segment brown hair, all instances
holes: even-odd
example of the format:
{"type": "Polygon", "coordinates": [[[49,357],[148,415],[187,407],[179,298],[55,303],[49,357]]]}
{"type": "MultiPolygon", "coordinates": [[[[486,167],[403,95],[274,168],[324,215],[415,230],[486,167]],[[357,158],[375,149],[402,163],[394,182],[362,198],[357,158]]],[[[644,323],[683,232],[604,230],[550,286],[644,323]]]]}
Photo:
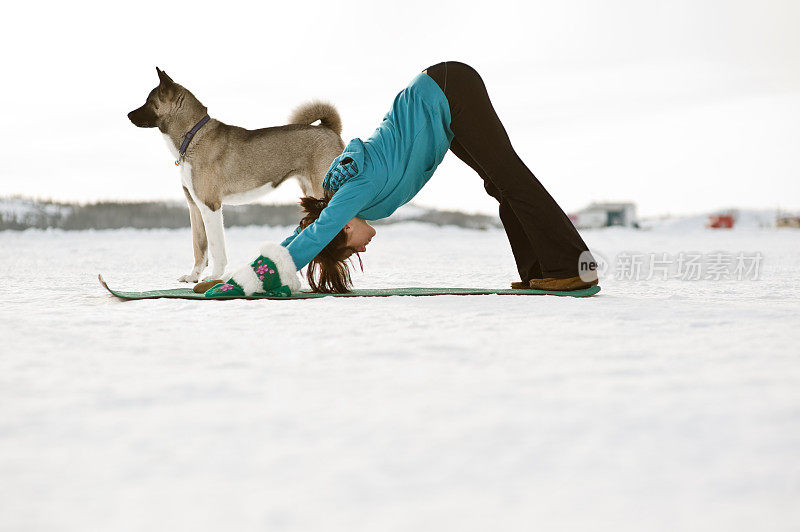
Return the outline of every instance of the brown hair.
{"type": "MultiPolygon", "coordinates": [[[[352,284],[348,261],[348,250],[345,246],[346,240],[346,234],[343,228],[311,261],[307,268],[307,279],[311,288],[314,292],[329,293],[348,293],[352,284]]],[[[305,196],[300,199],[300,206],[306,214],[300,221],[300,228],[304,229],[318,219],[323,209],[327,206],[333,194],[326,194],[322,199],[309,196],[305,196]]],[[[359,260],[359,264],[363,272],[363,265],[359,254],[355,253],[359,260]]]]}

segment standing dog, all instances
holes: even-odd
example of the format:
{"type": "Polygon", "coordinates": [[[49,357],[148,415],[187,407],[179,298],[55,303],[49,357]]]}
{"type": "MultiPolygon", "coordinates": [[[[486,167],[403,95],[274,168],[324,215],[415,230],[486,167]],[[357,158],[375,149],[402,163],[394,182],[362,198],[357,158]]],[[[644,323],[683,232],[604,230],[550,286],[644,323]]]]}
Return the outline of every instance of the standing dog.
{"type": "Polygon", "coordinates": [[[195,263],[190,273],[179,278],[183,282],[197,282],[209,261],[209,250],[213,263],[210,279],[222,278],[227,262],[225,247],[222,205],[248,203],[274,189],[289,177],[297,178],[304,195],[323,197],[322,181],[330,163],[345,149],[341,134],[341,118],[333,105],[321,102],[312,102],[301,105],[291,114],[288,125],[251,130],[229,125],[208,117],[206,107],[188,90],[175,82],[164,72],[157,68],[159,85],[150,92],[144,105],[127,115],[134,125],[145,128],[159,127],[180,168],[184,193],[189,205],[195,263]],[[309,125],[319,119],[321,126],[309,125]]]}

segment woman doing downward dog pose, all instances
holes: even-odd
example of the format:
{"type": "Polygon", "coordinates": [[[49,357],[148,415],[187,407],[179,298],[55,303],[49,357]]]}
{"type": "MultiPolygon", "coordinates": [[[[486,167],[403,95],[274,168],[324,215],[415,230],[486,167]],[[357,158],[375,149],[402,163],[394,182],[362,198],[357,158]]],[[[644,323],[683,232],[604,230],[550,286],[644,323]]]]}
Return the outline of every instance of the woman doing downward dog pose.
{"type": "Polygon", "coordinates": [[[308,264],[307,277],[312,290],[322,292],[347,292],[351,284],[347,260],[355,253],[363,252],[376,232],[366,221],[385,218],[413,198],[427,182],[449,149],[481,176],[488,193],[499,202],[499,214],[509,240],[521,279],[511,287],[547,290],[576,290],[598,284],[594,261],[579,233],[565,213],[514,151],[504,127],[494,110],[483,82],[477,71],[464,63],[449,61],[428,67],[397,95],[389,112],[368,140],[353,139],[331,165],[324,179],[325,197],[319,198],[303,197],[300,202],[306,214],[296,231],[281,243],[265,243],[255,261],[237,270],[227,282],[218,282],[204,293],[210,297],[272,293],[289,294],[301,289],[296,271],[308,264]],[[589,265],[589,272],[582,270],[579,261],[589,265]]]}

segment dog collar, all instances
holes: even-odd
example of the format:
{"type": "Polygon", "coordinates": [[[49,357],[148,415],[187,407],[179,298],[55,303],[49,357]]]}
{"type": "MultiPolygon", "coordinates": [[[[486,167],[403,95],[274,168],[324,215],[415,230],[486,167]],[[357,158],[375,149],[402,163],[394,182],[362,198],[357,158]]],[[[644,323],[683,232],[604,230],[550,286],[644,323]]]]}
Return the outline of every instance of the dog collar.
{"type": "Polygon", "coordinates": [[[210,120],[210,116],[207,114],[186,134],[182,143],[179,150],[180,159],[175,161],[176,166],[180,166],[180,161],[182,161],[189,144],[194,136],[199,130],[203,126],[210,120]]]}

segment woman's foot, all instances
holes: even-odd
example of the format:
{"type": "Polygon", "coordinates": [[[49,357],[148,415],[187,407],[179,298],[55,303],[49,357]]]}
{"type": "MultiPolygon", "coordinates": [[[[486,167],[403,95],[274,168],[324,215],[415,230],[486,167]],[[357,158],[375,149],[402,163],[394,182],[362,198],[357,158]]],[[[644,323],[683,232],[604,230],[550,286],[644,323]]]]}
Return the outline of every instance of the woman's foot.
{"type": "Polygon", "coordinates": [[[568,291],[584,289],[598,284],[599,281],[595,273],[589,280],[585,280],[578,276],[566,278],[553,278],[531,279],[529,283],[529,288],[539,290],[562,291],[568,291]]]}

